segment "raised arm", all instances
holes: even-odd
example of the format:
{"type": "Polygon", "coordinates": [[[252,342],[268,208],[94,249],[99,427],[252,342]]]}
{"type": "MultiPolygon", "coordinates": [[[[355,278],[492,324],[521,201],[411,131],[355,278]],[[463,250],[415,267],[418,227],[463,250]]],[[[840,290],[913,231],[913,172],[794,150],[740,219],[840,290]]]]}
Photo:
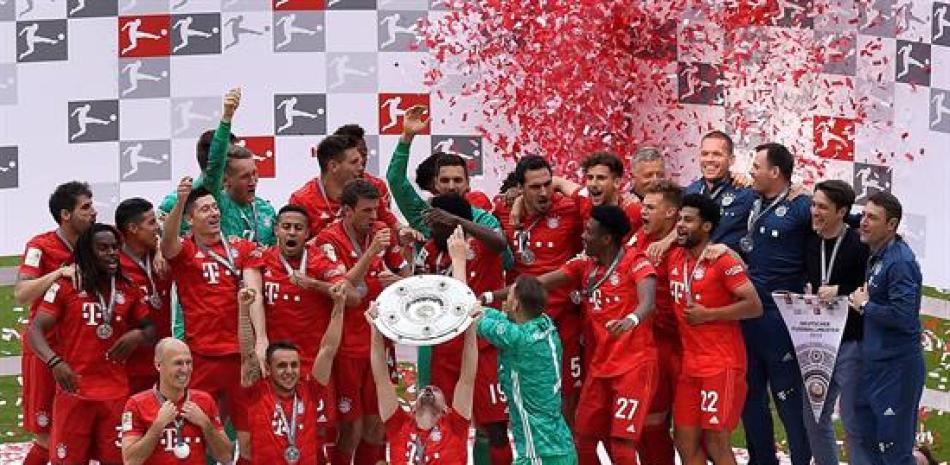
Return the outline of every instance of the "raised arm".
{"type": "Polygon", "coordinates": [[[494,229],[457,216],[438,208],[431,208],[426,212],[425,216],[427,223],[442,224],[451,227],[461,226],[465,232],[479,240],[494,252],[500,253],[505,251],[508,245],[505,237],[500,231],[500,224],[494,229]]]}
{"type": "Polygon", "coordinates": [[[414,106],[406,111],[403,120],[403,130],[402,135],[394,151],[387,169],[386,180],[397,206],[411,227],[428,237],[431,233],[423,218],[425,212],[429,206],[425,200],[419,195],[409,181],[407,173],[411,144],[414,137],[425,128],[429,121],[423,118],[427,110],[425,106],[414,106]]]}
{"type": "Polygon", "coordinates": [[[31,305],[33,301],[41,297],[49,288],[54,283],[62,277],[74,278],[75,274],[75,265],[69,265],[67,266],[58,268],[37,278],[29,278],[21,274],[18,275],[18,279],[14,287],[14,300],[19,305],[31,305]]]}
{"type": "Polygon", "coordinates": [[[470,419],[472,415],[474,388],[478,359],[477,333],[478,321],[481,315],[480,305],[476,304],[471,314],[474,320],[466,331],[463,351],[460,375],[455,387],[454,396],[452,402],[452,408],[461,416],[466,419],[470,419]]]}
{"type": "Polygon", "coordinates": [[[266,374],[267,370],[265,356],[269,342],[266,330],[266,320],[262,296],[262,278],[261,271],[256,268],[244,268],[242,272],[245,287],[255,290],[254,300],[251,304],[249,310],[249,314],[255,338],[255,352],[260,363],[262,372],[266,374]]]}
{"type": "Polygon", "coordinates": [[[186,200],[192,189],[192,181],[191,177],[185,176],[180,180],[177,190],[177,199],[175,204],[171,211],[166,217],[163,226],[160,244],[161,255],[167,259],[173,259],[179,254],[182,248],[180,237],[181,226],[186,200]]]}
{"type": "Polygon", "coordinates": [[[452,266],[452,274],[454,278],[464,283],[467,283],[466,264],[467,266],[467,245],[465,240],[464,233],[461,226],[456,226],[456,228],[448,239],[447,244],[452,266]]]}
{"type": "Polygon", "coordinates": [[[384,338],[375,325],[375,319],[377,315],[376,304],[374,301],[365,313],[371,332],[371,351],[370,355],[371,369],[377,392],[379,414],[383,422],[389,419],[399,407],[395,388],[390,380],[385,351],[384,338]]]}
{"type": "Polygon", "coordinates": [[[241,88],[235,88],[230,90],[225,94],[221,121],[213,136],[209,149],[208,162],[202,178],[204,187],[210,191],[214,196],[223,190],[223,179],[227,163],[227,153],[230,145],[231,121],[240,103],[241,97],[241,88]]]}
{"type": "Polygon", "coordinates": [[[576,192],[583,187],[579,184],[575,183],[569,179],[559,176],[554,176],[552,179],[552,188],[556,191],[566,196],[572,196],[576,192]]]}
{"type": "Polygon", "coordinates": [[[374,260],[377,258],[378,254],[390,246],[391,242],[391,229],[387,228],[381,228],[375,232],[371,244],[359,259],[355,265],[346,272],[346,279],[355,286],[357,286],[364,281],[365,276],[374,260]]]}
{"type": "Polygon", "coordinates": [[[333,305],[330,322],[322,339],[312,370],[312,378],[322,385],[327,385],[330,379],[333,362],[338,350],[342,337],[342,331],[346,299],[346,292],[343,282],[333,285],[330,289],[333,305]]]}
{"type": "Polygon", "coordinates": [[[263,375],[260,362],[255,350],[255,339],[251,322],[250,313],[250,308],[257,299],[257,293],[255,289],[246,287],[240,290],[238,295],[239,307],[238,331],[241,359],[241,385],[244,387],[249,387],[256,383],[263,375]]]}
{"type": "MultiPolygon", "coordinates": [[[[557,269],[546,273],[538,277],[538,279],[544,288],[549,291],[563,286],[571,282],[571,278],[561,269],[557,269]]],[[[511,285],[498,290],[487,292],[480,297],[482,305],[499,305],[506,300],[511,289],[511,285]]]]}

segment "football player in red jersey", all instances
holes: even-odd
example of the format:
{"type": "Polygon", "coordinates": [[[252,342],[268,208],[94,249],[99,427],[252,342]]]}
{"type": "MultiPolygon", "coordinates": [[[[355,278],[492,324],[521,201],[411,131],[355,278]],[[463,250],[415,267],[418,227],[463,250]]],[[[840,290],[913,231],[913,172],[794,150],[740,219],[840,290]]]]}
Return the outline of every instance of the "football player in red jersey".
{"type": "MultiPolygon", "coordinates": [[[[117,207],[115,213],[116,226],[122,235],[122,249],[120,253],[120,264],[123,274],[142,290],[144,301],[150,310],[150,320],[155,326],[156,338],[160,339],[171,336],[170,290],[171,280],[166,267],[159,264],[164,264],[164,260],[157,256],[159,232],[160,228],[152,204],[143,198],[130,198],[122,201],[117,207]]],[[[130,392],[135,393],[147,390],[158,381],[154,363],[154,348],[150,346],[138,347],[126,363],[126,368],[129,378],[130,392]]]]}
{"type": "MultiPolygon", "coordinates": [[[[478,428],[484,432],[489,440],[491,461],[494,465],[510,464],[512,460],[512,450],[508,435],[508,419],[506,398],[499,385],[497,358],[497,349],[483,340],[479,340],[479,355],[474,400],[474,420],[478,428]]],[[[467,234],[464,224],[471,223],[472,209],[467,200],[459,193],[447,193],[434,197],[431,202],[434,214],[456,217],[454,222],[463,224],[455,228],[462,228],[464,241],[467,245],[467,283],[476,295],[502,287],[505,283],[502,266],[502,254],[476,236],[467,234]]],[[[449,275],[452,271],[451,257],[449,257],[448,242],[454,228],[449,226],[454,221],[433,221],[429,223],[433,234],[416,257],[416,273],[449,275]]],[[[431,384],[439,388],[446,397],[452,398],[461,367],[464,337],[457,337],[432,348],[431,384]]]]}
{"type": "MultiPolygon", "coordinates": [[[[312,153],[319,163],[321,175],[309,181],[291,194],[288,203],[303,206],[307,211],[310,221],[310,231],[315,235],[343,216],[343,207],[341,203],[342,190],[349,181],[362,178],[366,161],[358,147],[358,140],[346,135],[331,135],[322,140],[312,153]]],[[[380,201],[378,218],[396,231],[400,230],[398,221],[389,209],[389,203],[380,201]]]]}
{"type": "Polygon", "coordinates": [[[346,124],[336,129],[333,134],[338,135],[349,136],[357,141],[357,148],[362,158],[362,166],[358,176],[369,181],[380,191],[381,197],[381,203],[388,206],[390,203],[391,198],[386,181],[365,171],[369,160],[369,149],[365,137],[365,129],[358,125],[352,123],[346,124]]]}
{"type": "Polygon", "coordinates": [[[554,177],[553,185],[556,190],[575,199],[581,206],[583,218],[585,222],[590,218],[591,209],[598,205],[617,205],[622,207],[627,215],[631,226],[631,234],[639,230],[642,223],[641,214],[641,206],[638,198],[628,194],[624,195],[621,189],[621,184],[624,173],[623,163],[621,159],[612,153],[598,152],[587,156],[581,163],[584,177],[584,185],[577,184],[566,178],[554,177]]]}
{"type": "MultiPolygon", "coordinates": [[[[385,286],[399,278],[388,270],[382,257],[390,257],[390,262],[401,257],[397,247],[392,244],[391,229],[377,220],[380,200],[379,191],[366,180],[356,179],[349,182],[342,191],[343,219],[320,231],[313,240],[311,247],[322,250],[331,261],[344,266],[360,297],[360,304],[345,314],[343,339],[334,370],[339,418],[338,426],[340,432],[334,453],[334,463],[349,463],[355,452],[355,464],[374,463],[385,458],[384,430],[378,415],[375,387],[371,377],[369,355],[369,329],[362,313],[385,286]]],[[[409,265],[404,262],[396,268],[409,270],[409,265]]]]}
{"type": "MultiPolygon", "coordinates": [[[[583,234],[584,254],[571,260],[559,268],[538,277],[546,289],[566,289],[582,298],[582,312],[592,340],[588,346],[589,370],[581,393],[575,426],[579,464],[599,464],[596,449],[598,440],[609,440],[609,453],[614,463],[636,463],[637,446],[654,394],[658,373],[652,314],[656,287],[655,269],[646,256],[624,246],[624,238],[629,234],[630,224],[626,214],[620,207],[612,205],[593,206],[583,234]]],[[[507,292],[501,292],[495,298],[507,297],[507,292]]]]}
{"type": "MultiPolygon", "coordinates": [[[[74,276],[73,249],[77,237],[95,222],[96,212],[93,206],[91,191],[86,183],[73,181],[57,186],[49,200],[49,211],[59,228],[35,236],[27,243],[14,288],[14,299],[18,305],[30,305],[27,326],[32,321],[40,304],[40,297],[60,278],[74,276]]],[[[49,460],[48,452],[53,400],[56,384],[42,360],[37,358],[30,346],[28,338],[23,337],[21,363],[23,402],[23,428],[35,435],[34,442],[24,461],[24,465],[45,465],[49,460]]],[[[47,338],[52,342],[55,336],[48,333],[47,338]]]]}
{"type": "MultiPolygon", "coordinates": [[[[387,440],[390,447],[390,463],[394,465],[412,465],[422,463],[433,465],[448,465],[465,464],[468,460],[468,440],[476,373],[478,364],[477,330],[477,319],[481,311],[479,305],[471,311],[475,320],[465,332],[460,374],[454,389],[451,407],[446,402],[445,394],[437,387],[432,385],[422,388],[411,412],[406,412],[399,404],[395,388],[387,370],[384,338],[375,326],[374,321],[377,316],[374,302],[365,315],[371,329],[371,358],[372,372],[378,394],[379,412],[385,424],[387,440]]],[[[451,257],[453,276],[465,283],[467,247],[463,232],[459,226],[448,241],[448,251],[451,257]]]]}
{"type": "MultiPolygon", "coordinates": [[[[581,251],[582,246],[580,238],[584,227],[580,206],[575,200],[555,192],[552,187],[552,172],[549,162],[538,155],[529,155],[520,159],[516,166],[515,176],[522,193],[524,208],[523,227],[517,228],[512,225],[509,216],[509,208],[502,202],[496,203],[495,213],[500,219],[511,249],[515,256],[515,267],[506,278],[512,280],[520,274],[540,275],[557,269],[581,251]]],[[[546,311],[555,323],[562,341],[564,381],[562,385],[564,400],[562,406],[567,422],[572,425],[578,394],[582,381],[580,300],[573,301],[568,288],[559,288],[549,294],[546,311]]]]}
{"type": "Polygon", "coordinates": [[[233,445],[225,434],[214,398],[204,391],[189,388],[193,368],[191,352],[185,343],[172,337],[166,337],[155,344],[154,365],[158,372],[158,384],[134,395],[127,401],[122,417],[121,431],[123,463],[127,465],[203,465],[207,463],[207,454],[220,463],[231,463],[233,445]]]}
{"type": "Polygon", "coordinates": [[[129,393],[128,381],[123,363],[136,348],[154,339],[154,329],[148,319],[149,312],[141,297],[139,288],[122,275],[119,264],[120,239],[118,231],[112,226],[95,223],[77,238],[74,256],[77,269],[77,286],[71,279],[61,278],[48,289],[28,330],[28,337],[37,357],[46,363],[58,385],[53,404],[53,426],[51,440],[56,455],[50,460],[54,464],[84,464],[94,459],[105,465],[120,464],[122,460],[116,428],[120,421],[121,412],[129,393]],[[58,340],[54,351],[45,335],[55,327],[58,340]]]}
{"type": "MultiPolygon", "coordinates": [[[[656,391],[641,439],[641,446],[637,449],[643,462],[658,465],[673,465],[675,458],[674,446],[671,434],[671,419],[674,391],[679,375],[682,350],[673,309],[665,260],[669,253],[668,249],[654,265],[657,277],[656,306],[653,325],[659,360],[659,373],[656,391]]],[[[640,253],[644,253],[651,244],[669,236],[674,229],[679,216],[679,207],[682,200],[682,189],[671,181],[662,180],[646,190],[642,203],[643,227],[628,240],[628,246],[640,253]]]]}
{"type": "Polygon", "coordinates": [[[163,256],[167,258],[176,284],[184,318],[186,339],[193,353],[195,370],[191,384],[196,388],[206,391],[217,399],[223,415],[229,417],[238,433],[239,441],[246,442],[249,438],[239,382],[240,378],[240,357],[237,336],[237,292],[242,287],[250,287],[258,292],[250,314],[255,327],[256,349],[262,362],[268,344],[262,303],[260,297],[262,259],[255,243],[236,237],[225,239],[220,228],[221,216],[214,196],[204,188],[192,189],[191,178],[184,177],[178,187],[178,200],[165,221],[160,247],[163,256]],[[183,215],[187,215],[187,219],[192,235],[183,239],[178,236],[183,215]]]}
{"type": "Polygon", "coordinates": [[[675,392],[674,417],[676,444],[685,465],[706,464],[706,453],[716,465],[732,465],[736,463],[730,444],[730,435],[740,419],[746,395],[746,353],[739,320],[762,315],[762,304],[745,270],[744,264],[732,254],[723,254],[712,260],[702,258],[710,237],[720,218],[720,208],[713,200],[700,194],[691,194],[684,197],[676,227],[678,247],[672,251],[666,262],[683,349],[682,370],[675,392]]]}
{"type": "Polygon", "coordinates": [[[332,389],[330,383],[331,370],[341,338],[346,293],[343,283],[337,283],[328,290],[334,302],[329,323],[321,338],[320,347],[310,372],[301,379],[301,353],[293,342],[278,340],[269,345],[266,353],[269,376],[264,377],[254,350],[254,336],[250,321],[249,308],[255,300],[254,289],[245,288],[240,291],[240,315],[239,326],[242,356],[242,384],[247,390],[248,413],[251,436],[250,447],[241,451],[241,455],[250,463],[315,465],[328,463],[323,447],[326,442],[327,427],[332,424],[332,389]]]}

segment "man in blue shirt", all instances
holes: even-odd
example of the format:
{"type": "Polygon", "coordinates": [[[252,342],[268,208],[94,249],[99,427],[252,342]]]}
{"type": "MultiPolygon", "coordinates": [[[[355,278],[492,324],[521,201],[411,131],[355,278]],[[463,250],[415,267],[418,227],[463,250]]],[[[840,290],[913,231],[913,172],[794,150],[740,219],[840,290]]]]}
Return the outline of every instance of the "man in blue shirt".
{"type": "Polygon", "coordinates": [[[746,234],[746,220],[756,196],[754,191],[747,187],[737,187],[733,179],[730,171],[735,159],[733,151],[734,145],[730,136],[721,131],[713,131],[706,134],[701,140],[699,161],[701,170],[701,177],[687,186],[685,194],[697,193],[708,196],[720,206],[721,212],[720,222],[710,237],[711,242],[724,244],[738,252],[740,239],[746,234]]]}
{"type": "Polygon", "coordinates": [[[748,392],[742,417],[752,465],[778,465],[768,395],[770,391],[788,438],[793,465],[808,465],[812,456],[804,425],[803,416],[802,379],[793,344],[785,324],[771,295],[773,291],[782,290],[801,293],[804,287],[806,238],[812,234],[809,196],[790,196],[794,158],[787,148],[775,142],[757,146],[752,168],[753,188],[757,193],[748,216],[744,220],[747,231],[737,241],[748,265],[748,272],[763,304],[764,313],[761,317],[743,320],[742,325],[748,357],[748,392]]]}
{"type": "Polygon", "coordinates": [[[922,330],[919,318],[922,290],[922,275],[914,254],[908,245],[896,232],[902,216],[902,206],[896,197],[885,191],[869,197],[860,226],[860,240],[868,245],[872,254],[868,264],[866,284],[851,295],[853,305],[862,311],[864,316],[864,337],[863,342],[864,370],[856,407],[859,422],[862,426],[860,445],[876,465],[914,463],[913,451],[919,406],[925,377],[925,367],[920,341],[922,330]]]}

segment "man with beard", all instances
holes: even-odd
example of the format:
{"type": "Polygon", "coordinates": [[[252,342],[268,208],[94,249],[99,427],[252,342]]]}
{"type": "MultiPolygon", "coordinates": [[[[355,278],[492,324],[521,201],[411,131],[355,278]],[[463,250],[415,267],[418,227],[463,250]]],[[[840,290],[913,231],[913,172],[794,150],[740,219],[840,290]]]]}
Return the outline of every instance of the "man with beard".
{"type": "Polygon", "coordinates": [[[225,238],[221,229],[222,217],[214,197],[204,188],[192,189],[191,178],[185,177],[179,182],[177,203],[165,220],[160,249],[169,262],[178,292],[185,321],[185,338],[193,351],[195,369],[192,385],[212,395],[219,403],[219,407],[230,419],[238,434],[239,441],[246,442],[248,437],[247,418],[239,384],[241,364],[237,335],[237,291],[244,286],[258,290],[257,299],[252,307],[251,318],[255,327],[256,349],[262,362],[268,344],[263,307],[260,297],[261,281],[261,255],[254,243],[240,238],[225,238]],[[193,234],[183,240],[178,234],[184,214],[193,234]]]}
{"type": "Polygon", "coordinates": [[[357,148],[362,158],[361,163],[362,169],[357,176],[367,180],[371,183],[380,191],[382,204],[389,206],[391,198],[386,181],[365,171],[369,160],[369,151],[365,137],[365,129],[357,124],[345,124],[334,131],[333,135],[340,135],[350,137],[357,141],[357,148]]]}
{"type": "MultiPolygon", "coordinates": [[[[581,295],[584,324],[591,337],[586,343],[589,371],[581,392],[575,427],[579,462],[583,465],[600,463],[595,449],[599,440],[610,440],[607,448],[614,463],[632,463],[636,461],[638,443],[656,387],[658,366],[651,315],[653,311],[656,279],[654,269],[645,256],[624,247],[624,237],[629,234],[630,225],[625,212],[619,207],[611,205],[594,206],[582,236],[584,254],[537,278],[547,290],[565,288],[581,295]]],[[[506,298],[510,289],[494,293],[498,299],[506,298]]]]}
{"type": "MultiPolygon", "coordinates": [[[[95,222],[96,212],[93,206],[91,191],[87,183],[73,181],[57,186],[48,202],[50,213],[58,227],[54,230],[35,236],[27,243],[14,289],[14,299],[18,305],[30,305],[27,325],[31,324],[41,303],[40,297],[62,277],[74,277],[73,250],[77,237],[84,232],[95,222]]],[[[35,435],[34,442],[24,461],[25,465],[45,465],[49,460],[49,436],[56,383],[42,359],[38,358],[30,346],[28,338],[23,338],[21,362],[24,428],[35,435]]],[[[46,335],[48,341],[55,343],[53,333],[46,335]]]]}
{"type": "MultiPolygon", "coordinates": [[[[152,204],[143,198],[130,198],[122,201],[117,207],[115,213],[116,226],[122,235],[122,249],[119,257],[122,273],[141,290],[144,300],[150,311],[149,319],[155,325],[156,339],[171,336],[170,292],[171,280],[165,269],[161,269],[155,265],[160,230],[152,204]]],[[[137,393],[148,389],[158,381],[154,361],[154,351],[152,346],[141,346],[132,354],[126,364],[131,393],[137,393]]]]}
{"type": "MultiPolygon", "coordinates": [[[[397,398],[396,389],[391,381],[388,373],[384,338],[374,324],[378,315],[375,301],[365,315],[371,332],[371,357],[372,373],[378,395],[378,406],[380,417],[385,424],[387,440],[390,446],[390,463],[394,465],[412,465],[422,463],[433,465],[450,465],[467,463],[469,427],[472,416],[473,394],[478,363],[478,351],[476,338],[477,320],[481,313],[479,305],[470,311],[474,319],[463,335],[464,341],[460,373],[452,395],[452,405],[448,405],[444,394],[437,386],[429,385],[419,390],[419,395],[410,413],[402,409],[397,398]]],[[[453,277],[465,283],[467,246],[462,232],[459,227],[448,240],[447,248],[451,258],[453,277]]]]}
{"type": "Polygon", "coordinates": [[[312,369],[301,379],[301,356],[298,347],[291,342],[278,340],[269,345],[266,352],[267,378],[262,371],[254,350],[254,336],[250,321],[249,308],[255,300],[254,289],[244,288],[239,293],[240,308],[239,324],[242,358],[242,386],[247,388],[248,422],[251,427],[250,447],[240,449],[241,455],[250,463],[315,465],[328,463],[324,451],[328,426],[332,424],[331,417],[332,390],[329,383],[334,360],[341,338],[346,292],[341,284],[335,284],[328,291],[334,301],[329,322],[321,337],[319,352],[311,363],[312,369]]]}
{"type": "Polygon", "coordinates": [[[122,275],[119,264],[119,233],[114,227],[95,223],[76,239],[74,255],[77,271],[77,286],[71,279],[61,278],[48,289],[26,334],[36,355],[46,364],[58,386],[53,405],[53,426],[51,440],[57,451],[52,464],[84,464],[94,459],[105,465],[122,464],[121,450],[116,441],[116,425],[120,423],[122,409],[129,395],[128,379],[123,363],[136,347],[154,340],[154,329],[148,319],[149,311],[137,286],[122,275]],[[54,328],[57,336],[55,351],[45,335],[54,328]]]}
{"type": "MultiPolygon", "coordinates": [[[[529,155],[520,159],[515,168],[515,174],[524,204],[523,227],[519,228],[514,227],[507,216],[507,209],[500,205],[496,205],[510,247],[516,255],[515,267],[510,274],[510,280],[522,274],[538,276],[557,269],[582,250],[580,238],[584,225],[579,202],[555,192],[552,186],[552,169],[546,159],[536,155],[529,155]]],[[[558,288],[550,293],[544,310],[553,320],[558,330],[563,348],[563,372],[566,378],[561,386],[564,400],[565,415],[572,424],[578,394],[583,380],[581,353],[581,320],[579,312],[580,298],[572,299],[569,288],[558,288]]],[[[483,304],[489,305],[493,302],[492,293],[484,294],[483,304]]]]}
{"type": "Polygon", "coordinates": [[[123,463],[129,465],[206,465],[208,455],[221,463],[230,463],[232,458],[232,445],[224,431],[215,401],[208,393],[189,387],[193,369],[191,351],[184,342],[167,336],[155,345],[154,364],[158,372],[158,383],[151,388],[133,395],[127,402],[122,416],[121,435],[123,463]]]}
{"type": "MultiPolygon", "coordinates": [[[[479,345],[478,367],[474,396],[474,420],[478,428],[484,432],[488,439],[490,459],[493,465],[510,464],[512,459],[507,426],[507,402],[498,384],[497,361],[497,350],[481,339],[479,345]]],[[[478,239],[466,234],[464,238],[466,245],[467,284],[477,294],[504,287],[501,253],[493,250],[478,239]]],[[[431,377],[430,383],[438,388],[449,398],[453,397],[455,383],[459,377],[464,338],[457,337],[432,348],[431,377]]],[[[444,222],[431,222],[432,236],[419,253],[416,262],[416,272],[420,274],[450,274],[452,269],[447,242],[454,231],[444,222]]],[[[472,206],[458,193],[446,193],[434,197],[431,202],[432,208],[460,218],[460,221],[471,221],[472,206]]]]}
{"type": "MultiPolygon", "coordinates": [[[[236,139],[231,133],[231,122],[240,104],[242,94],[240,87],[228,91],[224,98],[221,121],[211,140],[208,152],[207,166],[203,170],[200,177],[195,179],[193,189],[203,187],[213,195],[219,207],[221,216],[221,229],[226,238],[239,237],[265,246],[275,244],[273,226],[276,216],[273,206],[266,200],[255,195],[258,182],[258,174],[254,154],[249,150],[233,143],[236,139]]],[[[164,216],[170,214],[177,200],[177,194],[173,192],[166,196],[160,208],[164,216]]]]}
{"type": "Polygon", "coordinates": [[[737,426],[745,397],[746,385],[745,378],[746,356],[738,320],[757,317],[762,314],[762,306],[755,289],[747,277],[742,262],[729,253],[714,259],[704,259],[705,251],[710,245],[710,236],[720,217],[719,206],[711,199],[700,194],[684,196],[676,227],[678,247],[672,251],[666,263],[683,349],[683,370],[677,385],[674,403],[674,418],[676,441],[684,465],[705,465],[707,457],[716,465],[736,465],[730,443],[731,432],[737,426]]]}

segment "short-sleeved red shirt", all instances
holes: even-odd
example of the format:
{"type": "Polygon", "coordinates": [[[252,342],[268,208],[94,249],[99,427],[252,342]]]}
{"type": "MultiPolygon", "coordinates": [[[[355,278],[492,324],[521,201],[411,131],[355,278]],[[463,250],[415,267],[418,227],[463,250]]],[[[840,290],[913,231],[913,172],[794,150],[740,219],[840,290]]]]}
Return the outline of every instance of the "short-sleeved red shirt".
{"type": "MultiPolygon", "coordinates": [[[[357,358],[364,358],[369,356],[369,346],[370,334],[368,325],[363,314],[368,307],[370,302],[378,296],[381,291],[379,276],[385,269],[383,259],[388,254],[393,254],[398,246],[394,244],[373,260],[365,276],[366,293],[358,307],[347,309],[344,316],[344,324],[343,335],[339,351],[341,355],[357,358]]],[[[348,270],[355,266],[363,250],[366,250],[372,239],[372,234],[368,234],[365,243],[358,245],[359,252],[351,241],[345,229],[343,221],[339,221],[322,230],[313,241],[311,247],[320,249],[333,264],[341,264],[348,270]]],[[[385,226],[378,222],[375,230],[385,226]]]]}
{"type": "MultiPolygon", "coordinates": [[[[642,205],[638,202],[631,202],[621,206],[630,223],[631,228],[625,240],[628,239],[635,233],[641,229],[643,223],[642,218],[642,205]]],[[[571,197],[575,199],[580,205],[582,216],[585,224],[591,217],[591,213],[594,205],[587,193],[587,189],[582,187],[576,190],[571,197]]]]}
{"type": "MultiPolygon", "coordinates": [[[[143,267],[145,265],[151,266],[151,259],[146,263],[129,255],[127,251],[123,250],[120,253],[120,264],[123,275],[130,279],[141,291],[143,301],[149,310],[149,318],[155,327],[156,340],[166,337],[171,336],[171,313],[170,309],[171,301],[170,295],[171,279],[159,277],[152,269],[151,280],[143,267]],[[151,295],[157,295],[161,303],[157,309],[153,305],[154,299],[151,295]]],[[[126,362],[128,373],[146,375],[155,373],[153,348],[144,346],[136,349],[126,362]]]]}
{"type": "MultiPolygon", "coordinates": [[[[304,207],[307,211],[310,222],[310,232],[312,236],[316,236],[330,224],[342,218],[342,206],[339,201],[326,197],[319,178],[315,178],[309,181],[291,194],[288,203],[304,207]]],[[[364,178],[380,190],[380,203],[378,215],[380,220],[390,227],[395,228],[398,224],[398,220],[390,209],[390,198],[387,188],[384,193],[385,182],[378,178],[364,173],[364,178]]]]}
{"type": "Polygon", "coordinates": [[[43,297],[38,311],[48,314],[56,319],[55,325],[58,331],[60,355],[77,376],[77,397],[90,400],[110,400],[122,398],[129,395],[128,380],[124,364],[107,358],[107,352],[120,337],[149,315],[148,307],[142,302],[142,296],[138,287],[125,280],[117,279],[114,298],[110,294],[110,283],[106,283],[97,295],[73,287],[72,280],[63,278],[52,285],[43,297]],[[97,328],[104,323],[104,309],[99,297],[100,293],[106,306],[114,299],[113,312],[111,323],[112,335],[103,340],[97,336],[97,328]]]}
{"type": "MultiPolygon", "coordinates": [[[[181,434],[191,450],[189,456],[185,459],[176,458],[173,451],[178,439],[174,422],[170,423],[163,429],[161,437],[152,454],[142,465],[206,465],[208,448],[201,428],[180,417],[183,422],[181,434]]],[[[122,418],[121,435],[141,437],[145,434],[154,421],[163,402],[153,388],[133,395],[126,403],[122,418]]],[[[176,404],[180,410],[186,399],[196,404],[211,420],[216,430],[223,429],[216,402],[208,393],[194,389],[190,389],[176,404]]]]}
{"type": "MultiPolygon", "coordinates": [[[[315,290],[301,288],[291,282],[289,274],[282,260],[279,246],[273,246],[263,251],[263,300],[266,316],[268,338],[271,342],[283,340],[292,342],[300,348],[301,371],[308,374],[318,352],[321,339],[327,328],[332,310],[332,299],[315,290]]],[[[305,253],[307,262],[304,269],[307,276],[320,281],[335,283],[345,279],[345,267],[339,262],[333,262],[318,248],[308,248],[305,253]]],[[[294,272],[300,270],[302,257],[285,260],[294,272]]]]}
{"type": "Polygon", "coordinates": [[[637,326],[619,336],[612,336],[606,329],[607,322],[621,319],[634,311],[639,303],[637,292],[637,283],[656,274],[654,268],[645,256],[628,249],[613,272],[604,280],[604,275],[609,265],[599,265],[595,259],[585,256],[574,258],[560,269],[572,279],[570,289],[584,290],[585,295],[582,301],[582,313],[587,321],[593,340],[594,351],[590,361],[590,375],[597,377],[610,377],[622,374],[645,362],[656,360],[657,355],[652,326],[653,318],[647,318],[637,326]],[[587,294],[587,290],[595,284],[602,281],[598,288],[587,294]]]}
{"type": "MultiPolygon", "coordinates": [[[[26,246],[19,269],[19,276],[24,279],[36,279],[63,266],[73,263],[73,255],[72,248],[53,230],[38,235],[29,240],[26,246]]],[[[31,304],[28,319],[28,324],[32,321],[41,303],[41,299],[37,299],[31,304]]],[[[55,328],[46,334],[48,342],[52,345],[56,343],[55,328]]],[[[22,344],[24,353],[32,353],[27,337],[22,337],[22,344]]]]}
{"type": "MultiPolygon", "coordinates": [[[[671,248],[664,253],[659,262],[654,264],[657,279],[656,288],[656,307],[653,315],[655,334],[678,338],[676,317],[673,307],[672,296],[669,291],[669,277],[666,263],[671,253],[671,248]]],[[[647,248],[657,239],[648,237],[645,232],[641,229],[628,240],[627,244],[639,253],[646,253],[647,248]]]]}
{"type": "Polygon", "coordinates": [[[679,247],[673,249],[667,264],[670,282],[670,291],[674,302],[683,349],[683,372],[695,376],[713,376],[727,369],[746,370],[746,353],[739,321],[718,321],[697,325],[689,325],[686,321],[684,312],[688,304],[687,295],[690,290],[696,304],[712,309],[732,304],[737,301],[734,292],[749,281],[743,264],[729,254],[724,254],[711,262],[704,261],[698,265],[687,249],[679,247]],[[683,278],[692,275],[691,279],[683,278]]]}
{"type": "MultiPolygon", "coordinates": [[[[248,424],[250,425],[252,462],[263,464],[285,464],[284,453],[289,443],[286,432],[292,420],[294,398],[277,396],[270,379],[262,379],[246,390],[248,410],[248,424]],[[282,418],[277,407],[278,401],[284,414],[282,418]]],[[[326,428],[333,423],[330,411],[333,402],[331,398],[331,389],[320,384],[311,378],[302,376],[297,387],[297,398],[300,409],[297,413],[297,433],[295,442],[301,453],[298,465],[313,465],[322,464],[323,446],[326,441],[326,428]]]]}
{"type": "Polygon", "coordinates": [[[468,463],[467,451],[470,422],[452,409],[439,420],[438,424],[429,430],[424,430],[418,427],[412,415],[401,408],[397,408],[395,412],[385,423],[387,441],[390,446],[391,465],[409,465],[419,463],[425,463],[431,465],[451,465],[468,463]],[[421,461],[420,454],[424,457],[421,461]]]}
{"type": "MultiPolygon", "coordinates": [[[[551,204],[547,213],[540,217],[528,217],[523,219],[521,233],[510,225],[510,208],[501,201],[496,203],[495,213],[499,218],[515,260],[515,267],[509,274],[513,279],[521,274],[541,275],[558,269],[582,250],[581,236],[584,226],[580,206],[576,200],[556,193],[551,199],[551,204]],[[525,242],[534,262],[527,263],[519,239],[523,234],[527,234],[525,242]]],[[[570,289],[562,288],[549,292],[546,312],[557,322],[563,315],[572,313],[576,315],[577,307],[570,299],[570,289]]],[[[562,335],[567,328],[558,328],[562,335]]]]}
{"type": "MultiPolygon", "coordinates": [[[[243,270],[262,267],[261,253],[253,242],[238,238],[229,238],[229,244],[235,269],[231,270],[212,255],[198,246],[192,236],[182,240],[182,249],[175,257],[168,260],[176,284],[184,318],[186,339],[192,351],[202,355],[217,356],[238,353],[237,327],[238,315],[237,295],[243,270]]],[[[223,243],[219,241],[208,249],[223,259],[228,256],[223,243]]]]}

